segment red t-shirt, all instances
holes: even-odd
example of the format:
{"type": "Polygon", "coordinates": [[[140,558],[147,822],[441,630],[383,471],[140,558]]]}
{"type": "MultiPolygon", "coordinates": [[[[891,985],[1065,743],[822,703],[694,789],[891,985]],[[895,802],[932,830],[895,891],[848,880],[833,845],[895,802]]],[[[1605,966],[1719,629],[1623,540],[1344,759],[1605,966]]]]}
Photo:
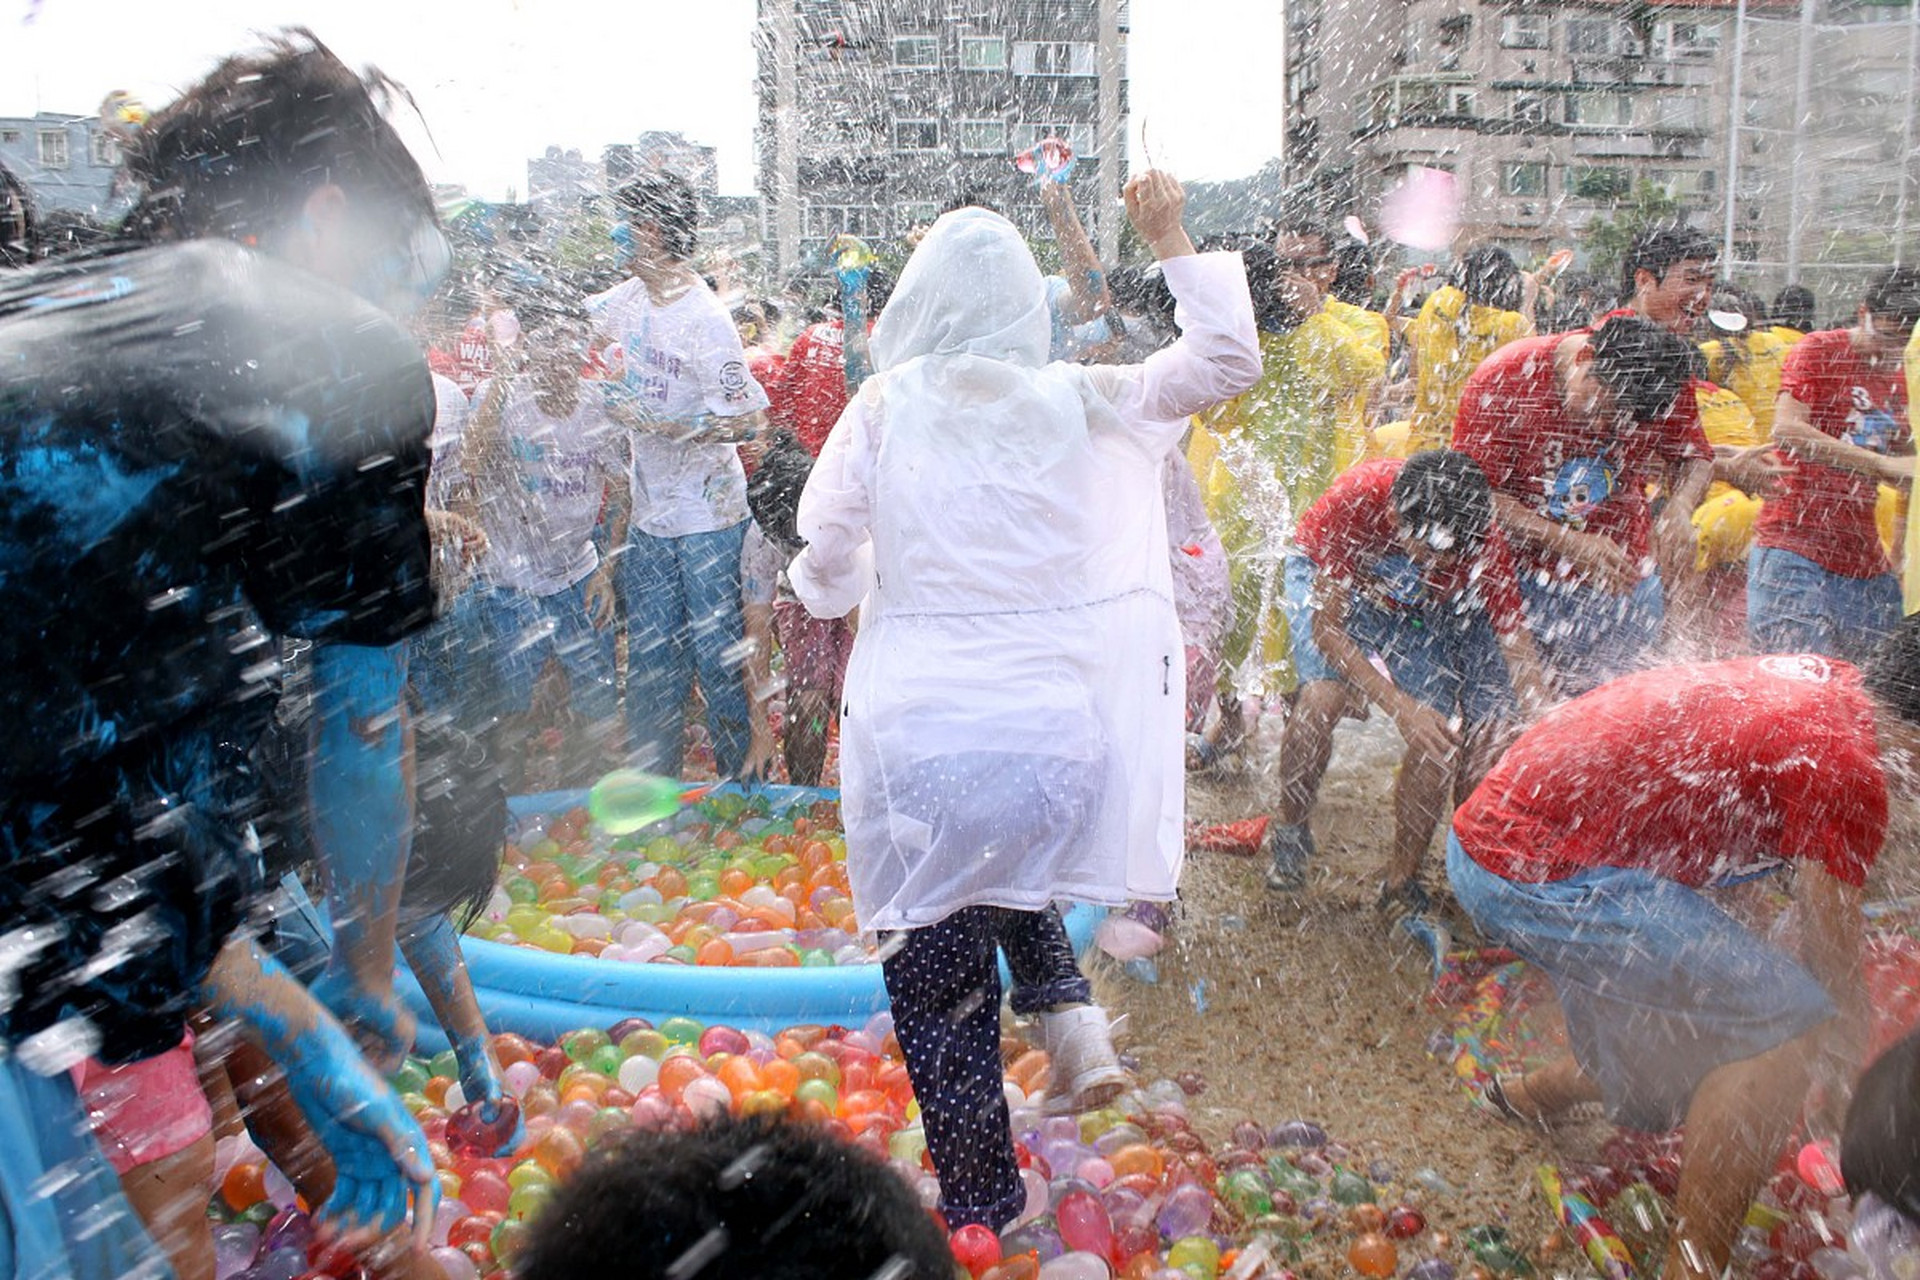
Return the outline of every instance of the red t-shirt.
{"type": "MultiPolygon", "coordinates": [[[[1322,572],[1362,592],[1369,599],[1391,610],[1407,606],[1402,575],[1411,565],[1395,538],[1400,523],[1389,493],[1405,460],[1389,458],[1362,462],[1342,473],[1302,516],[1293,533],[1297,546],[1322,572]]],[[[1413,589],[1428,600],[1447,601],[1470,589],[1498,633],[1511,636],[1523,626],[1521,599],[1507,543],[1497,527],[1491,529],[1477,557],[1423,577],[1413,589]]]]}
{"type": "Polygon", "coordinates": [[[1523,883],[1558,880],[1595,865],[1640,868],[1694,887],[1729,880],[1789,858],[1817,861],[1845,884],[1860,886],[1879,853],[1888,824],[1888,790],[1876,747],[1873,708],[1853,667],[1817,654],[1763,656],[1653,670],[1628,676],[1555,708],[1517,740],[1454,817],[1454,829],[1464,849],[1482,868],[1523,883]]]}
{"type": "Polygon", "coordinates": [[[838,320],[820,322],[805,329],[796,338],[786,356],[781,403],[775,416],[786,416],[799,442],[816,457],[848,403],[844,359],[844,325],[838,320]]]}
{"type": "MultiPolygon", "coordinates": [[[[1524,503],[1537,515],[1611,538],[1639,561],[1650,564],[1651,513],[1646,490],[1657,463],[1710,462],[1713,456],[1689,394],[1678,397],[1681,407],[1653,423],[1637,423],[1616,434],[1610,425],[1591,430],[1569,420],[1555,383],[1554,352],[1571,334],[1532,337],[1508,344],[1485,359],[1464,384],[1452,445],[1478,461],[1495,491],[1524,503]]],[[[1564,576],[1554,558],[1524,546],[1515,548],[1521,571],[1539,567],[1564,576]]]]}
{"type": "MultiPolygon", "coordinates": [[[[1756,525],[1756,546],[1789,551],[1813,561],[1831,573],[1863,579],[1892,571],[1875,522],[1877,484],[1871,478],[1851,471],[1788,457],[1790,470],[1763,506],[1756,525]]],[[[1905,373],[1897,361],[1885,369],[1874,370],[1854,350],[1849,329],[1812,332],[1789,351],[1782,370],[1782,391],[1808,407],[1811,424],[1825,434],[1887,454],[1903,447],[1910,438],[1905,373]]]]}

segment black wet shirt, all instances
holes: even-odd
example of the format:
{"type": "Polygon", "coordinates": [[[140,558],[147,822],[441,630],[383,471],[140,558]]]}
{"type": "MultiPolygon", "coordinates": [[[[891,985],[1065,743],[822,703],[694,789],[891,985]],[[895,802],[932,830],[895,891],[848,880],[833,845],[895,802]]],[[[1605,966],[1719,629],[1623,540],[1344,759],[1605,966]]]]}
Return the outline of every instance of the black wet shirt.
{"type": "Polygon", "coordinates": [[[366,645],[392,644],[430,621],[429,544],[423,509],[434,395],[418,347],[388,316],[318,278],[227,242],[197,240],[0,275],[0,792],[0,1006],[0,1030],[12,1042],[76,1013],[87,1017],[114,1058],[172,1044],[207,963],[244,912],[252,885],[240,839],[254,801],[244,753],[272,708],[279,635],[366,645]]]}

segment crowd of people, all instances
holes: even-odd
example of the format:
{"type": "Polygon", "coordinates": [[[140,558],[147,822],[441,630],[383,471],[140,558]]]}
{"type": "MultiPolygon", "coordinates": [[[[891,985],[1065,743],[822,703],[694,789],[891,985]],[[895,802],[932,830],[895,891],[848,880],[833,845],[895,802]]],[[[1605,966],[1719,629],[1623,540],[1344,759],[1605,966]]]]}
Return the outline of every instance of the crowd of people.
{"type": "MultiPolygon", "coordinates": [[[[1126,184],[1126,215],[1151,264],[1101,263],[1077,218],[1065,166],[1036,175],[1062,270],[1046,277],[1013,222],[969,199],[915,234],[902,267],[850,236],[830,246],[821,305],[750,295],[699,271],[697,199],[678,175],[643,173],[613,192],[612,279],[593,289],[533,256],[488,263],[444,235],[421,172],[383,114],[392,87],[297,31],[223,63],[128,141],[131,212],[106,243],[41,262],[28,227],[9,229],[0,292],[0,644],[7,659],[0,1095],[0,1272],[33,1276],[212,1275],[206,1220],[215,1115],[237,1109],[322,1217],[401,1273],[438,1195],[424,1136],[381,1077],[412,1043],[393,965],[414,967],[459,1057],[461,1096],[496,1117],[502,1078],[460,960],[455,923],[493,885],[510,792],[583,785],[613,767],[840,786],[858,920],[880,939],[883,973],[950,1227],[1008,1225],[1026,1204],[1000,1073],[1000,955],[1052,1061],[1051,1106],[1085,1110],[1130,1084],[1055,904],[1171,902],[1179,893],[1186,775],[1254,752],[1256,717],[1284,713],[1266,886],[1284,902],[1314,888],[1313,804],[1342,718],[1380,710],[1405,740],[1379,883],[1383,921],[1431,928],[1446,912],[1426,855],[1444,823],[1446,885],[1472,925],[1545,969],[1568,1016],[1569,1056],[1486,1088],[1491,1112],[1527,1124],[1597,1101],[1622,1125],[1687,1129],[1668,1280],[1722,1273],[1741,1217],[1813,1089],[1834,1134],[1867,1045],[1860,906],[1897,801],[1920,787],[1920,626],[1901,615],[1920,270],[1882,271],[1840,325],[1814,330],[1804,289],[1762,302],[1718,277],[1714,242],[1682,224],[1649,227],[1628,250],[1617,290],[1479,246],[1442,271],[1406,270],[1379,304],[1370,245],[1294,206],[1249,233],[1195,246],[1177,181],[1151,170],[1126,184]],[[1742,916],[1732,898],[1761,879],[1791,887],[1793,945],[1742,916]]],[[[756,1213],[742,1160],[840,1170],[853,1156],[768,1128],[625,1145],[590,1168],[534,1240],[526,1275],[572,1274],[618,1246],[580,1223],[652,1204],[635,1230],[725,1232],[756,1213]]],[[[1846,1129],[1848,1178],[1902,1210],[1916,1204],[1915,1098],[1883,1084],[1920,1053],[1908,1040],[1846,1129]]],[[[945,1260],[907,1200],[851,1175],[806,1184],[871,1206],[877,1268],[933,1276],[945,1260]]]]}

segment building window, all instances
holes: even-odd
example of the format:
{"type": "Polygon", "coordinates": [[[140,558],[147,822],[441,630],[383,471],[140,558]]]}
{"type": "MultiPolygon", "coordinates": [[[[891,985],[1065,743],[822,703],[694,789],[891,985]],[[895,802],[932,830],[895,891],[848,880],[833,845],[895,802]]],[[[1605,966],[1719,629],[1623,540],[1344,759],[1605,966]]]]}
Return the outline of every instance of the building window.
{"type": "Polygon", "coordinates": [[[938,120],[927,119],[923,120],[896,120],[893,131],[894,150],[912,152],[937,150],[940,145],[940,125],[938,120]]]}
{"type": "Polygon", "coordinates": [[[1008,126],[1004,120],[959,120],[957,138],[959,151],[963,154],[978,155],[1000,155],[1008,152],[1008,126]]]}
{"type": "Polygon", "coordinates": [[[1615,167],[1580,166],[1569,170],[1566,183],[1567,191],[1570,196],[1584,200],[1609,201],[1624,199],[1632,193],[1632,178],[1627,170],[1615,167]]]}
{"type": "Polygon", "coordinates": [[[0,133],[0,144],[19,144],[22,139],[21,131],[14,129],[2,129],[0,133]]]}
{"type": "Polygon", "coordinates": [[[1678,131],[1701,131],[1703,127],[1703,114],[1704,100],[1695,96],[1670,96],[1653,99],[1652,118],[1649,123],[1651,128],[1678,131]]]}
{"type": "Polygon", "coordinates": [[[894,205],[896,235],[905,236],[918,227],[924,227],[936,220],[941,211],[939,204],[928,202],[905,202],[894,205]]]}
{"type": "Polygon", "coordinates": [[[1454,87],[1448,90],[1446,102],[1446,111],[1449,116],[1471,118],[1477,116],[1475,91],[1469,88],[1454,87]]]}
{"type": "Polygon", "coordinates": [[[809,205],[805,212],[804,234],[809,237],[827,239],[844,233],[862,237],[883,237],[886,233],[884,210],[871,206],[809,205]]]}
{"type": "Polygon", "coordinates": [[[939,41],[937,37],[924,35],[896,36],[893,40],[893,56],[892,65],[897,69],[938,69],[940,65],[939,41]]]}
{"type": "Polygon", "coordinates": [[[1503,165],[1503,193],[1510,196],[1538,197],[1546,195],[1547,181],[1547,166],[1540,162],[1516,162],[1503,165]]]}
{"type": "Polygon", "coordinates": [[[1654,37],[1657,51],[1667,59],[1707,60],[1715,56],[1720,47],[1723,32],[1719,23],[1671,20],[1657,24],[1654,37]]]}
{"type": "Polygon", "coordinates": [[[1501,47],[1521,49],[1548,49],[1550,44],[1550,28],[1547,14],[1508,14],[1503,16],[1500,37],[1501,47]]]}
{"type": "Polygon", "coordinates": [[[62,130],[43,130],[38,132],[38,161],[41,167],[51,169],[65,169],[70,167],[69,142],[66,131],[62,130]]]}
{"type": "Polygon", "coordinates": [[[1509,118],[1515,122],[1537,124],[1547,123],[1549,118],[1549,103],[1546,96],[1535,93],[1516,93],[1510,101],[1509,118]]]}
{"type": "Polygon", "coordinates": [[[1091,158],[1098,154],[1094,126],[1088,122],[1061,121],[1050,123],[1025,122],[1016,126],[1011,149],[1020,150],[1034,146],[1049,137],[1057,137],[1066,142],[1076,157],[1082,159],[1091,158]]]}
{"type": "Polygon", "coordinates": [[[1095,46],[1091,43],[1055,41],[1016,42],[1013,49],[1013,70],[1016,74],[1040,76],[1091,76],[1096,74],[1095,46]]]}
{"type": "Polygon", "coordinates": [[[90,163],[95,167],[113,168],[120,164],[121,154],[118,142],[112,135],[99,131],[90,134],[90,163]]]}
{"type": "Polygon", "coordinates": [[[960,40],[960,65],[963,70],[1006,70],[1008,63],[1006,40],[1001,36],[963,36],[960,40]]]}
{"type": "Polygon", "coordinates": [[[1633,99],[1628,95],[1611,93],[1583,92],[1568,94],[1566,98],[1566,120],[1568,124],[1593,127],[1624,128],[1633,126],[1633,99]]]}
{"type": "Polygon", "coordinates": [[[1630,52],[1633,42],[1632,32],[1622,21],[1612,18],[1569,18],[1566,23],[1567,39],[1567,53],[1573,57],[1610,57],[1630,52]]]}

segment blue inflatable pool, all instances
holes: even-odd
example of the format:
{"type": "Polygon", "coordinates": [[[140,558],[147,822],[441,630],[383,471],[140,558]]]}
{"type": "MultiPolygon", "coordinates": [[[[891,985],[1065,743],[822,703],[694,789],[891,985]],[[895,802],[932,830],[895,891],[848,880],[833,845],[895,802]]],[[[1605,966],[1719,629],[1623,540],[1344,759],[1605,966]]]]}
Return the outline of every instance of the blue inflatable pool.
{"type": "MultiPolygon", "coordinates": [[[[565,955],[466,937],[461,944],[479,1003],[492,1030],[513,1032],[548,1043],[579,1027],[605,1027],[633,1015],[656,1021],[679,1015],[746,1029],[773,1030],[797,1024],[859,1025],[888,1004],[878,964],[815,968],[761,969],[626,963],[565,955]]],[[[446,1043],[417,983],[402,969],[401,992],[420,1023],[420,1046],[431,1051],[446,1043]]],[[[584,803],[586,792],[558,792],[512,798],[509,809],[516,819],[562,811],[584,803]]],[[[1106,910],[1082,905],[1069,910],[1065,921],[1077,953],[1085,950],[1106,910]]],[[[769,785],[757,789],[777,805],[838,798],[838,791],[769,785]]]]}

